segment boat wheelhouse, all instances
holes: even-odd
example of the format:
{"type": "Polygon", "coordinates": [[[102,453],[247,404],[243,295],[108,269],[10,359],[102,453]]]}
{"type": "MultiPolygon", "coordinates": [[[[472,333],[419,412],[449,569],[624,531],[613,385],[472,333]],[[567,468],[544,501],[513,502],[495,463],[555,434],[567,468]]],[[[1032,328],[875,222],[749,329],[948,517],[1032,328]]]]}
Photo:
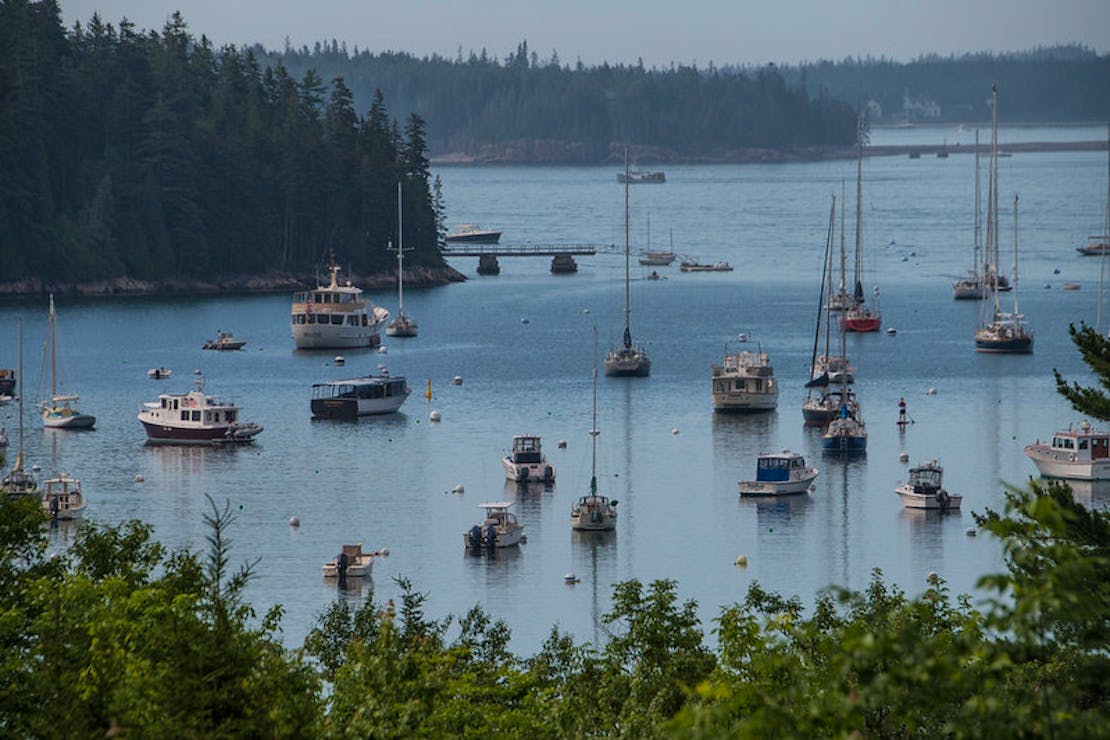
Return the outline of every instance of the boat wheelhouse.
{"type": "Polygon", "coordinates": [[[379,328],[390,316],[386,309],[375,306],[364,297],[361,289],[353,286],[349,280],[341,286],[338,279],[340,268],[335,262],[333,255],[329,255],[330,284],[326,286],[319,286],[315,290],[296,292],[293,297],[291,321],[292,336],[297,349],[349,348],[370,347],[380,342],[379,328]]]}
{"type": "Polygon", "coordinates": [[[172,393],[160,394],[158,402],[143,402],[138,418],[147,433],[148,444],[211,444],[251,442],[263,429],[261,425],[240,420],[240,408],[233,403],[205,393],[203,378],[199,377],[194,380],[194,389],[188,393],[176,394],[172,393]]]}
{"type": "Polygon", "coordinates": [[[521,483],[536,482],[553,483],[555,479],[555,468],[548,463],[542,451],[541,440],[539,436],[533,435],[516,435],[513,439],[512,451],[501,460],[505,470],[507,479],[521,483]]]}
{"type": "Polygon", "coordinates": [[[774,410],[777,406],[779,390],[768,354],[761,351],[738,351],[730,353],[727,348],[721,364],[712,364],[712,395],[714,412],[754,412],[774,410]]]}
{"type": "Polygon", "coordinates": [[[908,482],[897,487],[896,492],[901,498],[905,508],[937,510],[943,512],[959,510],[962,500],[962,495],[950,494],[943,486],[943,469],[936,460],[931,460],[910,469],[908,482]]]}
{"type": "Polygon", "coordinates": [[[524,525],[519,522],[514,514],[508,511],[511,502],[480,503],[479,507],[486,513],[482,523],[463,533],[465,547],[469,550],[476,551],[483,549],[491,550],[518,545],[522,541],[524,525]]]}
{"type": "Polygon", "coordinates": [[[807,466],[802,455],[785,449],[777,453],[765,453],[758,456],[756,481],[739,481],[739,492],[741,496],[761,496],[806,493],[820,471],[815,467],[807,466]]]}
{"type": "Polygon", "coordinates": [[[360,416],[388,414],[398,411],[411,392],[403,376],[392,376],[385,370],[380,374],[313,384],[310,406],[313,417],[332,419],[354,419],[360,416]]]}
{"type": "Polygon", "coordinates": [[[1025,447],[1024,451],[1044,477],[1081,480],[1110,480],[1110,431],[1096,429],[1087,421],[1082,421],[1076,429],[1069,425],[1068,429],[1059,431],[1046,443],[1037,442],[1025,447]]]}

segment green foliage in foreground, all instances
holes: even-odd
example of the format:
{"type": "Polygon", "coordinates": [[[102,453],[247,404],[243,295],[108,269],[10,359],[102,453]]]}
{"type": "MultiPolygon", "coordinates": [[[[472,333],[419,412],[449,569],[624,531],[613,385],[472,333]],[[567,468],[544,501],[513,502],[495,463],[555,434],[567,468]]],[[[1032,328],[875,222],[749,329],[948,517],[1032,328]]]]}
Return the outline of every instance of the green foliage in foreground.
{"type": "Polygon", "coordinates": [[[424,611],[425,597],[401,578],[399,603],[377,604],[371,595],[356,611],[338,601],[325,612],[301,649],[286,648],[279,639],[280,606],[259,619],[240,596],[252,568],[231,569],[230,510],[212,505],[207,553],[169,552],[152,540],[149,526],[134,521],[114,528],[85,523],[70,551],[49,556],[38,501],[0,500],[0,686],[0,735],[44,737],[115,734],[166,737],[661,736],[1096,737],[1107,731],[1110,676],[1110,514],[1076,504],[1065,485],[1032,483],[1029,491],[1010,490],[1004,510],[978,516],[980,526],[1002,540],[1009,570],[981,580],[994,597],[981,610],[934,578],[923,595],[911,599],[876,576],[862,593],[837,590],[821,596],[807,617],[800,604],[752,586],[744,602],[725,608],[715,622],[716,648],[707,647],[693,601],[679,602],[673,581],[618,583],[604,626],[612,637],[604,646],[582,645],[554,629],[538,653],[527,659],[509,651],[509,629],[474,606],[463,618],[432,619],[424,611]]]}

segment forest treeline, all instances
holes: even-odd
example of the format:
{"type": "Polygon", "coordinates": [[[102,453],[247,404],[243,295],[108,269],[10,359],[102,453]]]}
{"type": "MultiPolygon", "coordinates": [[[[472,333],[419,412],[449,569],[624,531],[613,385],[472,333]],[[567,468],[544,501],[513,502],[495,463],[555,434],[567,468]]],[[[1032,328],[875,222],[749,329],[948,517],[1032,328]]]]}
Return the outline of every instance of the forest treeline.
{"type": "Polygon", "coordinates": [[[643,64],[564,65],[555,54],[542,61],[524,40],[503,61],[483,51],[450,59],[435,55],[420,58],[404,52],[349,51],[335,41],[271,53],[259,46],[252,48],[258,58],[282,64],[296,75],[311,69],[326,77],[343,76],[357,99],[364,99],[377,89],[426,120],[429,149],[433,155],[451,154],[512,160],[509,150],[540,141],[522,160],[596,163],[620,157],[621,145],[627,143],[640,161],[681,160],[724,160],[750,149],[789,150],[850,145],[855,139],[855,112],[848,106],[817,90],[813,96],[787,83],[772,64],[744,75],[682,65],[667,69],[645,68],[643,64]]]}
{"type": "MultiPolygon", "coordinates": [[[[531,657],[513,653],[509,628],[476,605],[460,617],[429,615],[425,596],[406,578],[397,577],[397,600],[377,601],[371,581],[361,604],[341,596],[321,614],[301,647],[282,644],[280,603],[260,617],[243,596],[258,560],[234,566],[235,508],[209,499],[207,550],[168,550],[152,538],[152,526],[135,520],[112,527],[85,520],[68,548],[60,548],[37,496],[0,498],[0,737],[374,737],[590,737],[1105,738],[1110,721],[1110,511],[1078,502],[1065,482],[1029,481],[1027,489],[1007,489],[1002,509],[975,513],[977,527],[1000,541],[1006,570],[981,577],[982,602],[951,594],[944,580],[932,573],[916,598],[886,583],[878,571],[862,593],[831,588],[810,609],[752,583],[744,600],[722,607],[708,640],[695,601],[680,601],[674,580],[618,582],[599,625],[603,644],[579,643],[556,627],[531,657]]],[[[1073,341],[1099,382],[1086,388],[1055,373],[1056,389],[1084,415],[1109,418],[1110,340],[1092,327],[1070,328],[1073,341]]]]}
{"type": "Polygon", "coordinates": [[[930,55],[907,62],[868,58],[849,58],[839,61],[822,61],[780,67],[780,72],[788,84],[824,91],[827,95],[861,109],[873,101],[879,105],[874,121],[905,122],[908,102],[910,123],[947,122],[980,123],[990,120],[991,85],[997,84],[1000,96],[1000,116],[1005,123],[1082,122],[1102,122],[1110,119],[1110,55],[1102,55],[1081,46],[1062,45],[1020,53],[981,53],[946,56],[930,55]]]}
{"type": "Polygon", "coordinates": [[[181,14],[174,14],[161,31],[140,31],[124,20],[115,26],[96,16],[65,30],[56,1],[4,0],[0,4],[0,268],[0,283],[30,278],[63,281],[91,281],[123,276],[141,279],[214,277],[277,270],[311,272],[333,248],[338,261],[362,273],[388,268],[387,240],[397,240],[397,182],[403,185],[405,248],[414,248],[409,264],[439,266],[443,207],[437,184],[430,177],[424,121],[414,112],[400,122],[389,113],[383,95],[372,95],[361,114],[346,83],[309,72],[295,78],[282,65],[263,66],[250,52],[192,37],[181,14]]]}

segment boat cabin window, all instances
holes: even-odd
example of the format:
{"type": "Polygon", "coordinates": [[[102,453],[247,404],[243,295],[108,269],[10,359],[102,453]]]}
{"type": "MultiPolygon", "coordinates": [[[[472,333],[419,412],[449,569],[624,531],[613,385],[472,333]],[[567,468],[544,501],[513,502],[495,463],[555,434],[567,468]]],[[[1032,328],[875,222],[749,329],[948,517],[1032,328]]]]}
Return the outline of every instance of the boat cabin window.
{"type": "Polygon", "coordinates": [[[161,398],[161,408],[165,409],[168,407],[168,403],[167,399],[163,398],[162,400],[161,398]]]}
{"type": "Polygon", "coordinates": [[[354,315],[347,316],[346,322],[348,326],[358,326],[358,317],[354,315]]]}
{"type": "Polygon", "coordinates": [[[181,410],[181,420],[184,421],[188,421],[189,419],[189,412],[185,410],[181,410]]]}
{"type": "Polygon", "coordinates": [[[1078,441],[1078,450],[1084,450],[1088,449],[1088,439],[1082,439],[1078,441]]]}
{"type": "Polygon", "coordinates": [[[237,419],[237,411],[233,410],[226,411],[226,421],[229,423],[235,423],[237,419]]]}
{"type": "Polygon", "coordinates": [[[179,408],[179,399],[174,399],[173,402],[173,409],[176,410],[179,408]]]}
{"type": "Polygon", "coordinates": [[[370,385],[363,385],[358,388],[358,397],[365,399],[379,399],[385,397],[385,390],[383,386],[375,384],[370,385]]]}
{"type": "Polygon", "coordinates": [[[192,420],[200,422],[201,418],[201,410],[194,410],[191,412],[192,420]]]}
{"type": "Polygon", "coordinates": [[[361,323],[363,327],[369,326],[368,321],[368,317],[366,314],[362,314],[361,317],[361,323]]]}
{"type": "Polygon", "coordinates": [[[759,458],[757,465],[757,480],[764,481],[783,481],[788,480],[789,476],[790,459],[786,458],[772,457],[759,458]]]}
{"type": "Polygon", "coordinates": [[[1053,441],[1053,447],[1065,449],[1074,449],[1074,439],[1057,437],[1053,441]]]}
{"type": "Polygon", "coordinates": [[[939,488],[941,484],[941,472],[937,470],[920,470],[914,472],[914,483],[917,485],[939,488]]]}
{"type": "Polygon", "coordinates": [[[340,314],[333,314],[331,317],[331,325],[342,325],[344,317],[340,314]]]}
{"type": "Polygon", "coordinates": [[[391,396],[404,394],[405,385],[403,381],[391,381],[388,385],[388,392],[391,396]]]}

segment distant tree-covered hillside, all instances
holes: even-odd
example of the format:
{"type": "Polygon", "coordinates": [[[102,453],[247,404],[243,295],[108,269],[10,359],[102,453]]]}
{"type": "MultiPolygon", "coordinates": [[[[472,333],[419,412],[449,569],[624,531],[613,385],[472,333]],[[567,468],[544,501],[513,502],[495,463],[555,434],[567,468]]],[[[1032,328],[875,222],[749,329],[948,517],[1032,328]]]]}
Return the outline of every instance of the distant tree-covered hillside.
{"type": "MultiPolygon", "coordinates": [[[[281,64],[296,75],[312,70],[325,77],[343,76],[358,101],[379,89],[405,109],[418,112],[428,123],[428,141],[431,154],[471,154],[521,142],[549,142],[549,157],[563,161],[601,162],[627,142],[644,161],[653,158],[716,159],[740,150],[758,148],[782,150],[851,144],[855,136],[855,114],[851,108],[825,95],[807,96],[799,87],[788,85],[773,65],[745,75],[684,66],[661,70],[635,65],[569,66],[561,63],[556,54],[542,62],[524,41],[503,61],[484,52],[452,60],[437,56],[418,58],[406,53],[357,51],[334,42],[269,54],[259,46],[253,50],[257,58],[281,64]]],[[[538,152],[532,160],[548,156],[538,152]]]]}
{"type": "Polygon", "coordinates": [[[351,89],[341,79],[306,73],[297,79],[279,64],[264,68],[251,53],[195,39],[178,13],[158,32],[137,30],[125,20],[115,27],[96,16],[66,32],[55,1],[2,0],[0,12],[0,282],[33,277],[56,280],[225,276],[276,269],[308,270],[332,249],[343,263],[363,272],[388,266],[387,241],[397,236],[397,181],[404,185],[404,242],[416,264],[441,265],[438,248],[442,221],[436,184],[430,182],[424,119],[413,113],[401,124],[390,116],[381,93],[370,97],[366,115],[358,115],[351,89]]]}
{"type": "Polygon", "coordinates": [[[832,97],[860,108],[872,101],[878,104],[874,119],[890,122],[906,121],[908,112],[910,122],[979,122],[988,120],[991,83],[997,83],[1000,94],[1000,110],[1004,123],[1104,121],[1110,119],[1110,56],[1075,46],[1059,46],[1022,53],[995,54],[983,53],[944,57],[930,55],[907,63],[870,59],[846,59],[838,62],[824,61],[780,68],[787,83],[824,91],[832,97]]]}

